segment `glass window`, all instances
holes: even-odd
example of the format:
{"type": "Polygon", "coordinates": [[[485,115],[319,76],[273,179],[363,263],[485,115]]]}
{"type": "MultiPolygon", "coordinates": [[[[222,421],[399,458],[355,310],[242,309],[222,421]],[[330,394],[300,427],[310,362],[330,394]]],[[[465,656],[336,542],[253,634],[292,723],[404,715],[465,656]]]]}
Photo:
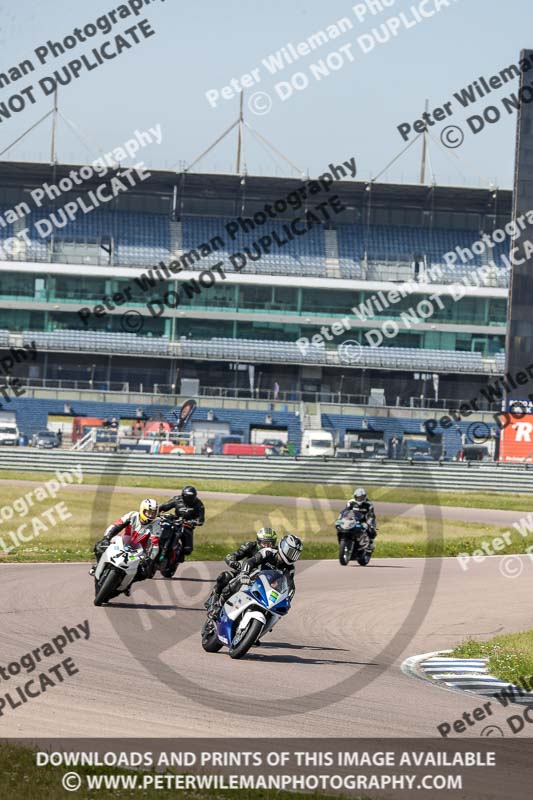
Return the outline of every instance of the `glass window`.
{"type": "Polygon", "coordinates": [[[197,339],[207,339],[223,337],[229,338],[233,336],[233,322],[220,320],[188,319],[182,319],[178,317],[176,324],[176,338],[183,337],[197,339]]]}
{"type": "MultiPolygon", "coordinates": [[[[194,292],[195,284],[187,283],[190,287],[189,292],[182,284],[179,291],[180,293],[180,306],[196,307],[203,308],[235,308],[235,286],[230,284],[216,283],[210,287],[200,287],[200,292],[194,292]]],[[[165,291],[175,291],[175,286],[173,281],[165,289],[165,291]]]]}
{"type": "Polygon", "coordinates": [[[54,296],[60,299],[92,299],[100,302],[106,294],[106,284],[105,280],[92,278],[78,275],[72,276],[59,275],[49,280],[49,284],[55,280],[55,290],[51,298],[52,300],[54,296]]]}
{"type": "Polygon", "coordinates": [[[302,291],[302,313],[329,313],[343,315],[349,313],[351,308],[357,301],[357,293],[344,290],[309,289],[305,288],[302,291]]]}
{"type": "Polygon", "coordinates": [[[6,296],[14,296],[33,297],[35,293],[35,278],[33,275],[17,273],[3,272],[0,287],[0,294],[6,296]]]}
{"type": "MultiPolygon", "coordinates": [[[[282,341],[293,341],[299,337],[299,327],[294,325],[286,325],[282,323],[250,322],[239,322],[237,325],[237,338],[260,339],[282,341]]],[[[313,330],[313,334],[316,333],[316,326],[313,330]]]]}
{"type": "Polygon", "coordinates": [[[268,286],[252,285],[241,285],[238,287],[239,295],[239,307],[244,308],[256,309],[259,308],[269,308],[272,300],[272,288],[268,286]]]}

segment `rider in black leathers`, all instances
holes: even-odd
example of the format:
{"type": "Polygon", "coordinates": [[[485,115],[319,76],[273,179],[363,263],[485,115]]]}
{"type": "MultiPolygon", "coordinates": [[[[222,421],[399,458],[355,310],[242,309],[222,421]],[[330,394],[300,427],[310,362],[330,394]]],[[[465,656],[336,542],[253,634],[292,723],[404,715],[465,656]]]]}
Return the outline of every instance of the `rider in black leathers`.
{"type": "Polygon", "coordinates": [[[251,581],[250,573],[259,568],[279,570],[285,574],[288,580],[291,600],[295,593],[295,584],[294,580],[295,564],[299,557],[303,547],[301,540],[290,533],[282,538],[277,548],[267,547],[261,548],[250,558],[243,563],[242,568],[222,589],[218,598],[212,604],[207,616],[212,620],[216,620],[221,608],[229,597],[238,590],[239,586],[249,585],[251,581]]]}
{"type": "Polygon", "coordinates": [[[227,555],[224,559],[231,571],[226,570],[220,573],[216,580],[215,584],[209,597],[203,606],[208,609],[212,603],[217,603],[222,591],[236,576],[241,569],[241,562],[252,557],[262,548],[275,548],[277,539],[277,534],[272,528],[264,527],[257,532],[255,541],[251,540],[242,544],[237,550],[227,555]]]}
{"type": "Polygon", "coordinates": [[[377,534],[377,524],[374,506],[372,502],[368,499],[367,493],[365,489],[361,487],[355,490],[352,498],[347,503],[347,508],[364,513],[365,517],[364,520],[368,526],[367,530],[370,541],[370,552],[374,551],[375,541],[377,534]]]}
{"type": "MultiPolygon", "coordinates": [[[[193,523],[194,526],[200,526],[204,524],[205,518],[205,506],[199,498],[195,487],[189,485],[184,487],[180,493],[159,506],[159,514],[173,510],[176,518],[193,523]]],[[[180,557],[180,562],[183,562],[185,556],[190,555],[193,551],[193,529],[184,526],[182,534],[182,547],[180,557]]]]}

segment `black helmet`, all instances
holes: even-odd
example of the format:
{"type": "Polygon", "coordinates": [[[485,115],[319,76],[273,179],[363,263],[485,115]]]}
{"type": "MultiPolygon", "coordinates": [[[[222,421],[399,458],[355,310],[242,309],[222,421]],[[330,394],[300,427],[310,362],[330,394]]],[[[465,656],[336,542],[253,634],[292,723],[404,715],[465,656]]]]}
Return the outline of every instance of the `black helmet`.
{"type": "Polygon", "coordinates": [[[196,488],[190,485],[186,485],[182,490],[181,495],[183,501],[186,506],[191,507],[193,506],[198,494],[196,488]]]}
{"type": "Polygon", "coordinates": [[[261,548],[266,547],[274,548],[276,546],[277,536],[276,531],[269,527],[264,527],[259,529],[256,535],[256,539],[257,543],[261,548]]]}

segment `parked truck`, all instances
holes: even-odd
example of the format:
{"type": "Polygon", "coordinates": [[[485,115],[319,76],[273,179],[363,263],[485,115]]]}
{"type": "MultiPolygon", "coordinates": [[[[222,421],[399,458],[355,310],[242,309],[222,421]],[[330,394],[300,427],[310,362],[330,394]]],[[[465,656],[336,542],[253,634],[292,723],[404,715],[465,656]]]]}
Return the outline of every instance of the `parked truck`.
{"type": "Polygon", "coordinates": [[[422,437],[420,434],[404,432],[401,443],[399,458],[414,461],[435,461],[440,459],[442,455],[442,434],[435,434],[422,437]]]}
{"type": "Polygon", "coordinates": [[[337,448],[336,456],[340,458],[365,459],[386,458],[388,454],[386,443],[383,438],[379,438],[377,434],[383,435],[382,432],[372,431],[346,431],[344,438],[344,446],[341,448],[337,448]],[[372,434],[371,438],[365,434],[372,434]]]}

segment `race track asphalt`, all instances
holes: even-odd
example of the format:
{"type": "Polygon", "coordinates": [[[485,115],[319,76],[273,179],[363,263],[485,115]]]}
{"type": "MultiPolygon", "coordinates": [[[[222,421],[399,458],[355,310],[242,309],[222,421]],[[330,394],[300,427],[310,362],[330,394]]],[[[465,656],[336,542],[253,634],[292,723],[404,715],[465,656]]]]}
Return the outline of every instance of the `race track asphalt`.
{"type": "MultiPolygon", "coordinates": [[[[301,562],[293,608],[268,637],[243,660],[233,662],[225,651],[209,655],[202,650],[199,632],[204,619],[203,603],[220,564],[191,562],[182,567],[172,582],[159,578],[136,585],[130,598],[121,597],[105,608],[93,606],[93,583],[84,564],[1,564],[0,665],[7,665],[60,634],[63,627],[89,621],[90,638],[69,643],[62,656],[49,656],[31,673],[0,680],[2,696],[67,656],[72,658],[79,672],[14,710],[6,706],[0,719],[0,737],[96,736],[269,736],[310,737],[349,736],[424,737],[438,735],[437,724],[454,720],[487,700],[441,689],[401,673],[401,663],[406,657],[451,647],[469,635],[488,638],[498,633],[531,628],[532,561],[526,556],[515,557],[522,566],[521,574],[512,579],[501,574],[501,558],[493,556],[463,572],[456,559],[376,559],[367,568],[330,561],[301,562]]],[[[502,726],[510,711],[495,704],[490,721],[502,726]]],[[[462,735],[479,735],[481,723],[462,735]]]]}

